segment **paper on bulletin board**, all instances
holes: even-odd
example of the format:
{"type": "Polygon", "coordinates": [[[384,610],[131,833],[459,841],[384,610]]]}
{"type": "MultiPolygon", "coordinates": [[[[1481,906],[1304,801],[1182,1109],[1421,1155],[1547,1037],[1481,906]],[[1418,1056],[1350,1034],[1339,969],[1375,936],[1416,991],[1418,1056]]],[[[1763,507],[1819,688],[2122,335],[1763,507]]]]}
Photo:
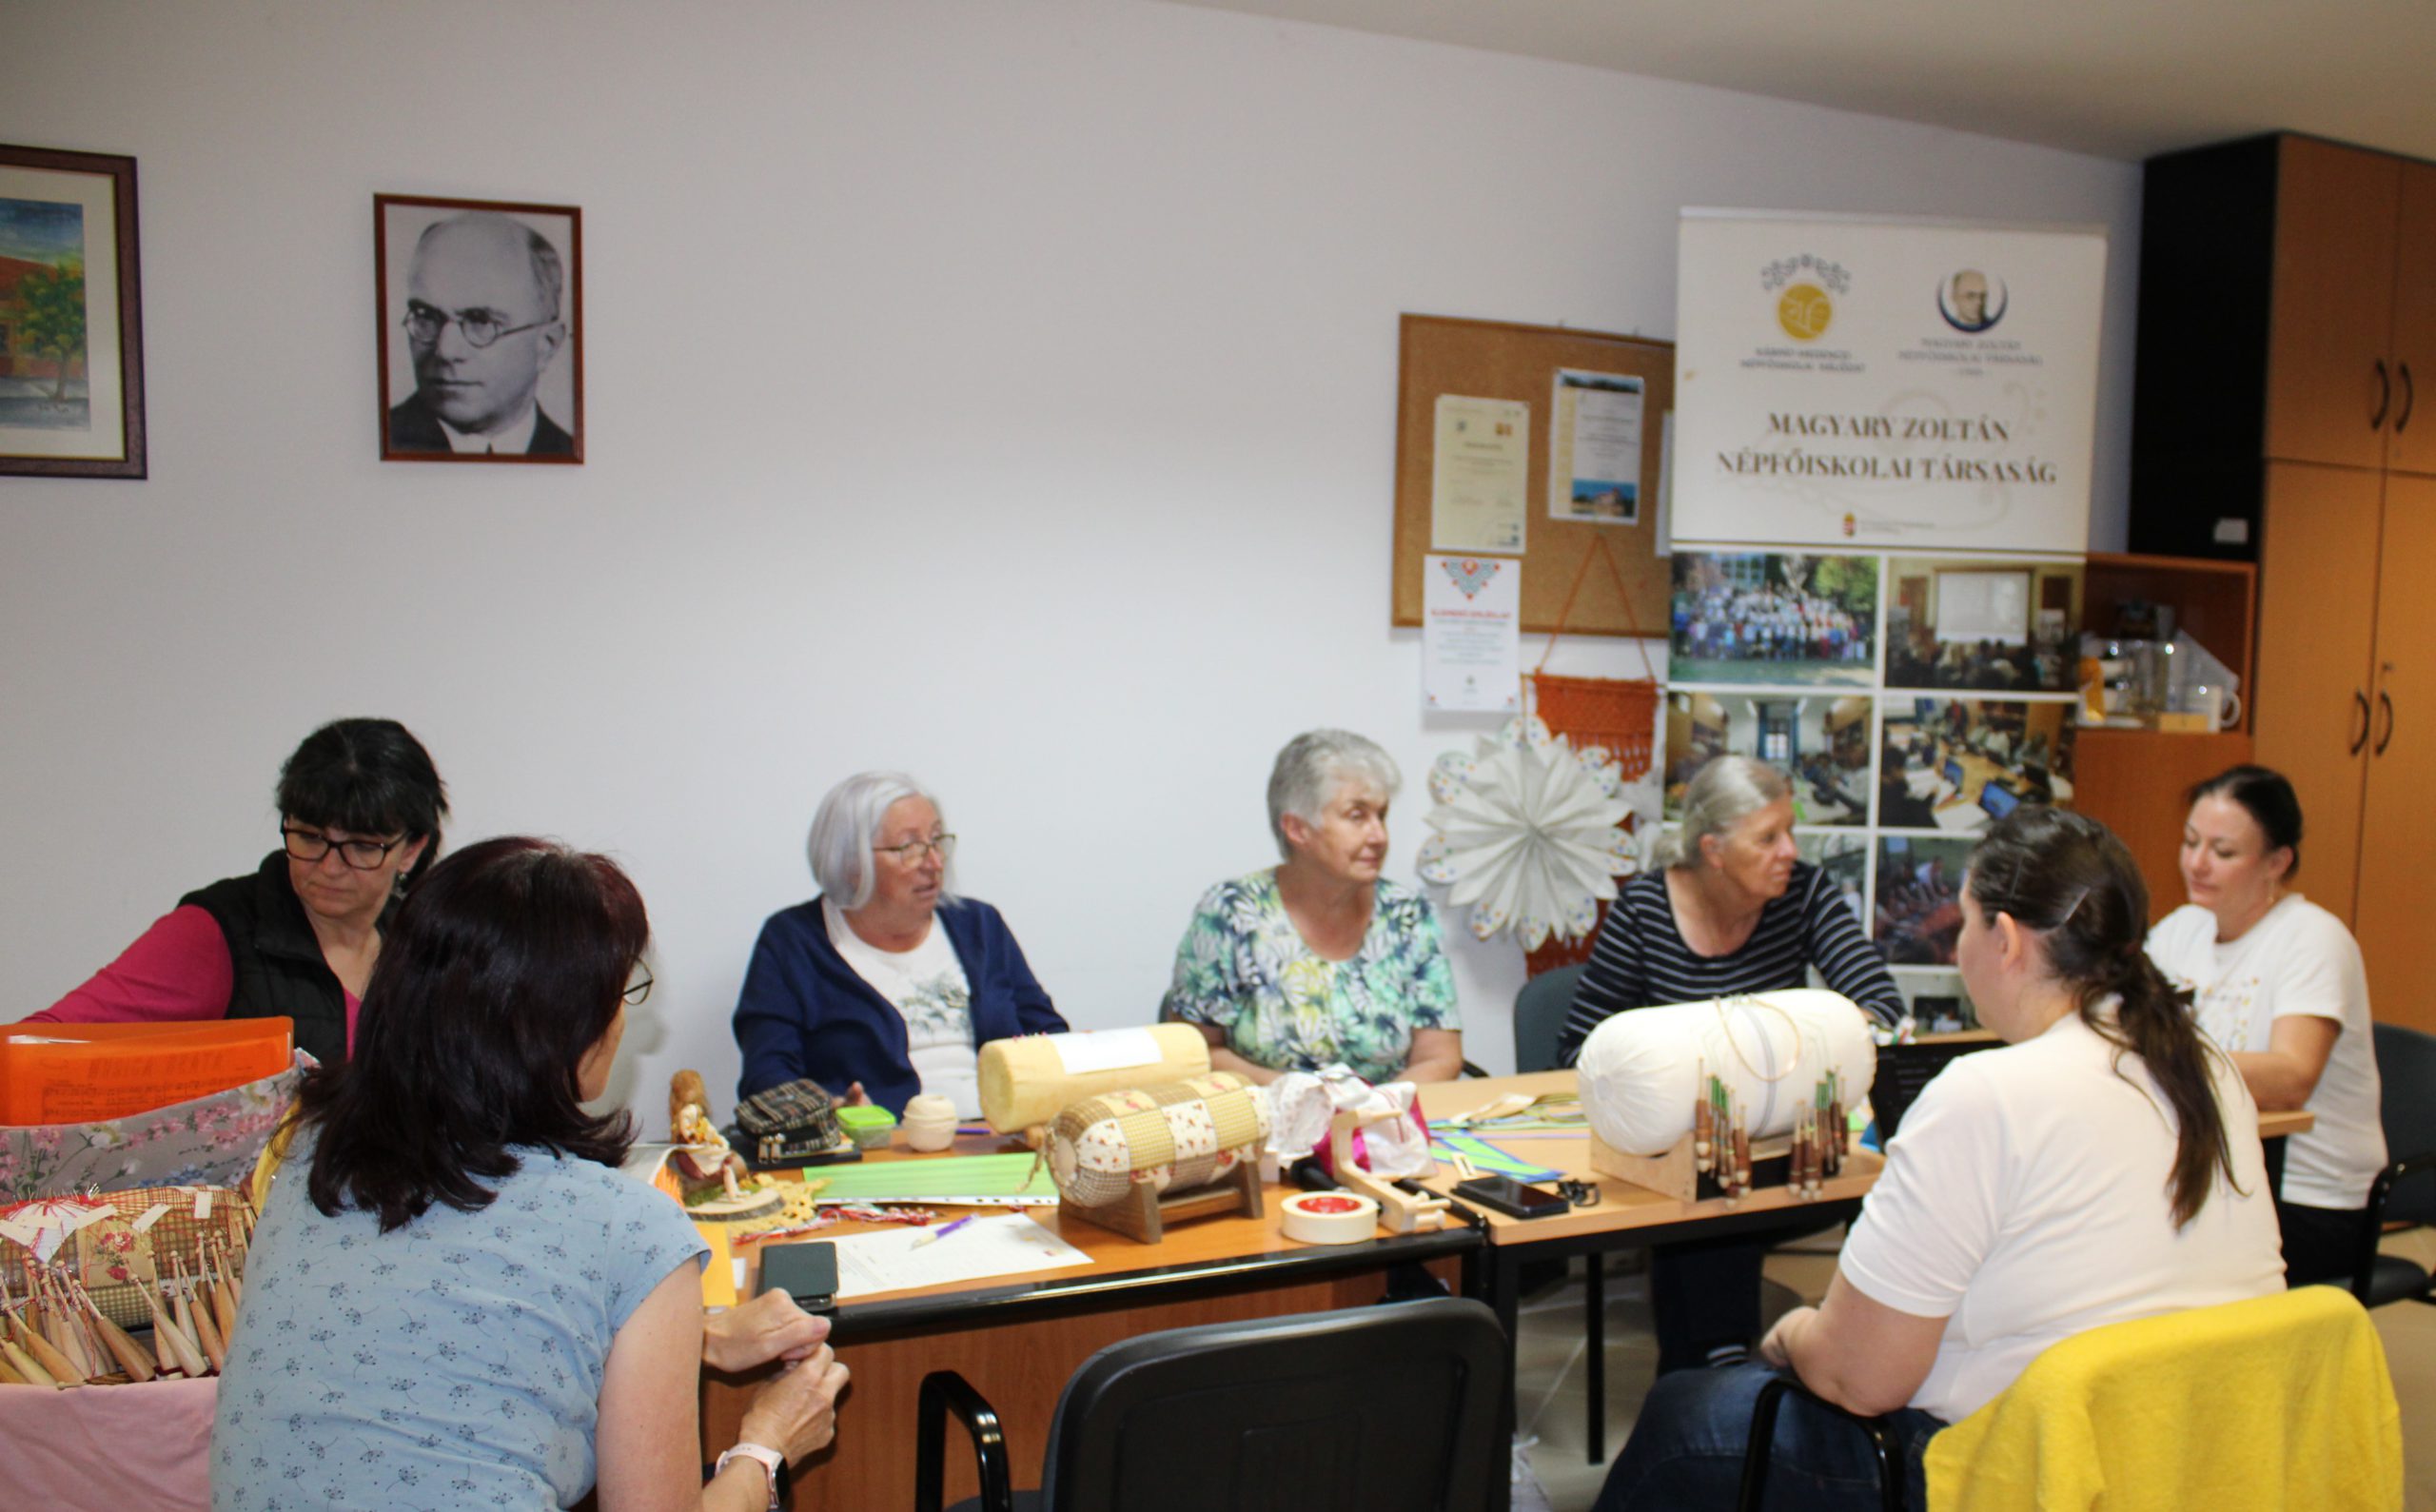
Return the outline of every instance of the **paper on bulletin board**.
{"type": "Polygon", "coordinates": [[[1424,559],[1424,709],[1519,713],[1520,561],[1498,558],[1429,556],[1424,559]]]}
{"type": "Polygon", "coordinates": [[[1528,507],[1529,408],[1525,403],[1442,394],[1436,399],[1432,479],[1431,549],[1444,552],[1522,554],[1524,549],[1528,507]]]}
{"type": "Polygon", "coordinates": [[[1621,526],[1640,523],[1644,384],[1639,377],[1560,368],[1555,376],[1550,422],[1549,519],[1621,526]]]}

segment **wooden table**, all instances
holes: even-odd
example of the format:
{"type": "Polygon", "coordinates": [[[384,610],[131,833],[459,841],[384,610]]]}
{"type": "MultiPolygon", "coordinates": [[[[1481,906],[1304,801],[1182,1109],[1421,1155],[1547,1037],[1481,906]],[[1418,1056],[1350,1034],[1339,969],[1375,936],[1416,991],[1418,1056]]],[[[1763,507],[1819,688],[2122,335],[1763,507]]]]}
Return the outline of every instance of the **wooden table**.
{"type": "MultiPolygon", "coordinates": [[[[1501,1134],[1486,1130],[1482,1136],[1515,1156],[1596,1186],[1599,1203],[1544,1218],[1520,1219],[1483,1211],[1488,1251],[1478,1260],[1472,1291],[1494,1309],[1510,1341],[1517,1338],[1519,1278],[1525,1264],[1651,1247],[1680,1240],[1721,1238],[1850,1221],[1884,1166],[1882,1156],[1856,1148],[1842,1174],[1824,1183],[1818,1199],[1795,1200],[1781,1188],[1757,1189],[1729,1208],[1722,1198],[1688,1203],[1593,1171],[1587,1131],[1577,1134],[1501,1134]]],[[[1436,1084],[1421,1090],[1424,1110],[1433,1121],[1459,1115],[1511,1092],[1573,1094],[1579,1086],[1573,1070],[1436,1084]]],[[[1586,1384],[1592,1422],[1591,1461],[1603,1459],[1604,1386],[1601,1334],[1594,1323],[1586,1384]]],[[[2280,1178],[2284,1137],[2311,1128],[2313,1115],[2293,1111],[2260,1115],[2271,1182],[2280,1178]]],[[[1458,1178],[1444,1168],[1424,1184],[1449,1193],[1458,1178]]],[[[1593,1288],[1589,1305],[1596,1309],[1602,1299],[1593,1288]]]]}
{"type": "MultiPolygon", "coordinates": [[[[1148,1332],[1187,1325],[1369,1305],[1384,1295],[1391,1267],[1423,1264],[1449,1285],[1476,1287],[1471,1261],[1483,1248],[1481,1233],[1465,1224],[1409,1237],[1385,1233],[1358,1246],[1308,1246],[1279,1232],[1280,1205],[1295,1188],[1266,1188],[1263,1217],[1212,1217],[1175,1225],[1158,1246],[1144,1245],[1046,1208],[1027,1209],[1036,1221],[1091,1257],[1095,1263],[969,1285],[910,1289],[859,1298],[837,1306],[832,1343],[854,1377],[838,1406],[836,1439],[831,1447],[795,1469],[793,1505],[808,1508],[900,1508],[913,1503],[916,1395],[923,1375],[953,1368],[973,1384],[1000,1412],[1016,1485],[1036,1485],[1057,1397],[1081,1361],[1101,1347],[1148,1332]]],[[[706,1461],[734,1443],[749,1392],[768,1372],[733,1376],[705,1369],[701,1421],[706,1461]]],[[[947,1499],[977,1495],[972,1461],[961,1434],[951,1431],[947,1499]]],[[[986,1153],[1022,1147],[993,1137],[965,1136],[956,1152],[986,1153]]],[[[739,1249],[750,1260],[743,1296],[757,1289],[758,1246],[739,1249]]],[[[807,1238],[839,1238],[868,1226],[841,1225],[807,1238]]],[[[912,1158],[900,1149],[882,1158],[912,1158]]]]}

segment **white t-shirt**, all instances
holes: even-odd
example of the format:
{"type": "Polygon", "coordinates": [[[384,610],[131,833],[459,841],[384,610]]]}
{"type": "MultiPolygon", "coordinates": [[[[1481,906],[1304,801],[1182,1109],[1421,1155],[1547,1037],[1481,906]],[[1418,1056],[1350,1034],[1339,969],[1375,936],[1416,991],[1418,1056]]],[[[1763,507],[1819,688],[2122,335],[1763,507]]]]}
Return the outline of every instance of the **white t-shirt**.
{"type": "Polygon", "coordinates": [[[2004,1391],[2035,1356],[2056,1341],[2106,1324],[2270,1293],[2284,1287],[2279,1228],[2266,1184],[2254,1103],[2228,1061],[2211,1056],[2239,1195],[2217,1180],[2198,1214],[2177,1232],[2169,1206],[2177,1130],[2143,1063],[2119,1051],[2072,1013],[2034,1040],[1955,1059],[1930,1083],[1908,1113],[1839,1259],[1845,1280],[1876,1302],[1913,1316],[1947,1319],[1933,1368],[1908,1404],[1954,1423],[2004,1391]]]}
{"type": "Polygon", "coordinates": [[[824,897],[823,913],[830,939],[849,966],[899,1011],[906,1021],[910,1062],[925,1093],[945,1096],[954,1102],[959,1118],[978,1117],[977,1057],[971,1025],[969,982],[943,928],[935,920],[921,943],[904,952],[883,951],[855,934],[839,909],[824,897]]]}
{"type": "Polygon", "coordinates": [[[2289,1203],[2333,1210],[2365,1207],[2372,1182],[2387,1161],[2379,1110],[2381,1095],[2364,963],[2358,945],[2339,918],[2297,894],[2287,894],[2234,942],[2217,943],[2215,916],[2196,904],[2178,908],[2151,932],[2147,952],[2168,977],[2193,991],[2201,1031],[2227,1051],[2266,1051],[2275,1018],[2299,1014],[2333,1019],[2341,1027],[2328,1063],[2305,1109],[2316,1119],[2311,1130],[2289,1139],[2281,1194],[2289,1203]]]}

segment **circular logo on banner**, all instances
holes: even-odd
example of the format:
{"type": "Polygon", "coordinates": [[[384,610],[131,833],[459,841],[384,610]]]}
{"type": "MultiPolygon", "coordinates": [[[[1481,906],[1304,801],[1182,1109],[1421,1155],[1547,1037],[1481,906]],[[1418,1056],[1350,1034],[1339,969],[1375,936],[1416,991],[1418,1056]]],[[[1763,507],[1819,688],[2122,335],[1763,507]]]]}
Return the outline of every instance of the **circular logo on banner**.
{"type": "Polygon", "coordinates": [[[2003,318],[2009,299],[2003,281],[1974,268],[1964,268],[1939,282],[1937,293],[1938,310],[1949,326],[1965,333],[1975,333],[1991,329],[2003,318]]]}
{"type": "Polygon", "coordinates": [[[1779,298],[1777,310],[1779,324],[1791,339],[1805,342],[1817,340],[1826,332],[1833,319],[1834,305],[1826,292],[1815,285],[1804,282],[1789,285],[1779,298]]]}

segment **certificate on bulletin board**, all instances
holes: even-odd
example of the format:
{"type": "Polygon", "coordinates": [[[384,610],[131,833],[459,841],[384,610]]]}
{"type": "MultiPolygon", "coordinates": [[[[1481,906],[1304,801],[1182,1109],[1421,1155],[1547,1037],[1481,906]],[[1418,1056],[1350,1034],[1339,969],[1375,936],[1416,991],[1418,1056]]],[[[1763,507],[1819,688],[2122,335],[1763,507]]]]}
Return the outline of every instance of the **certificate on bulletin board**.
{"type": "Polygon", "coordinates": [[[1503,400],[1441,395],[1436,401],[1431,499],[1431,539],[1434,551],[1519,554],[1524,549],[1529,456],[1529,405],[1503,400]]]}
{"type": "Polygon", "coordinates": [[[1640,523],[1644,383],[1636,377],[1566,368],[1556,374],[1549,430],[1550,462],[1548,471],[1549,519],[1622,525],[1640,523]]]}

